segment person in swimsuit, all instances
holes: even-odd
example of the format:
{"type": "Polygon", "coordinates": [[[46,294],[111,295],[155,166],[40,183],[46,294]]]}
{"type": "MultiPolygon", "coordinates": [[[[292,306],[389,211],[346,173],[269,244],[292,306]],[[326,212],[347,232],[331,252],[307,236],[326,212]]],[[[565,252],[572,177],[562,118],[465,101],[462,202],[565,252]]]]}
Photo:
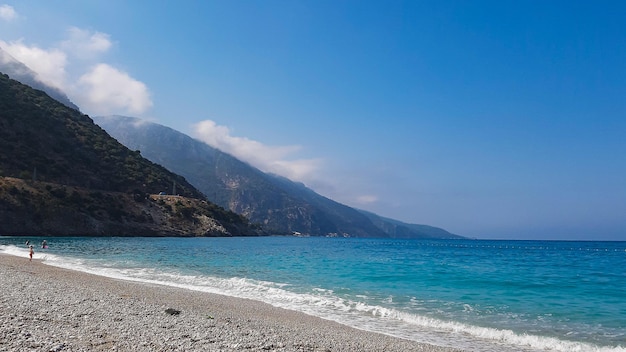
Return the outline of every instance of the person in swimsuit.
{"type": "Polygon", "coordinates": [[[33,257],[34,251],[34,249],[32,245],[30,245],[29,248],[29,254],[30,260],[31,262],[33,257]]]}

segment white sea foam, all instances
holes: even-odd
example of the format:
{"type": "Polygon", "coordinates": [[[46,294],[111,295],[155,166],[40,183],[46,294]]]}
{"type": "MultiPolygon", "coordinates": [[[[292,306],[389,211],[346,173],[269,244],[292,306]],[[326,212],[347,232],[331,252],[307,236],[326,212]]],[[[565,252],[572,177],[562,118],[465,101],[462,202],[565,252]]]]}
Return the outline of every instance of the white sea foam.
{"type": "MultiPolygon", "coordinates": [[[[412,314],[385,307],[365,303],[368,297],[364,296],[349,298],[339,297],[331,290],[317,288],[308,293],[297,293],[289,291],[289,284],[238,278],[224,278],[188,275],[148,268],[124,268],[104,267],[91,260],[64,257],[40,251],[35,256],[46,264],[108,277],[154,284],[158,284],[261,301],[279,307],[302,312],[365,330],[373,331],[407,339],[443,346],[484,351],[553,351],[626,352],[625,347],[600,347],[579,342],[573,342],[554,338],[515,333],[510,330],[481,327],[452,321],[446,321],[423,315],[412,314]]],[[[0,252],[27,258],[29,249],[10,245],[0,246],[0,252]]]]}

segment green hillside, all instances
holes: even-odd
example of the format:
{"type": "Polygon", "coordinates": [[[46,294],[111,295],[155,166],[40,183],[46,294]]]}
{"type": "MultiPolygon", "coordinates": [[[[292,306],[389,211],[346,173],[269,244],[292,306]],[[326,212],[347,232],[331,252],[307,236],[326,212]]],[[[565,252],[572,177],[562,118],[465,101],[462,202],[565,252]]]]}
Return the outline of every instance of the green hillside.
{"type": "Polygon", "coordinates": [[[5,188],[0,188],[0,234],[29,232],[85,234],[148,235],[216,235],[221,232],[214,229],[221,226],[223,235],[235,235],[256,232],[248,224],[247,219],[207,202],[204,195],[182,177],[142,157],[139,152],[130,150],[111,137],[87,116],[56,101],[44,93],[17,82],[2,74],[0,78],[0,172],[5,188]],[[175,192],[184,199],[194,199],[196,204],[177,208],[152,200],[146,195],[175,192]],[[209,226],[197,217],[214,219],[218,225],[209,226]],[[16,180],[28,181],[28,188],[21,184],[16,180]],[[64,222],[68,223],[68,231],[63,230],[64,222]],[[200,223],[206,225],[203,231],[200,223]]]}

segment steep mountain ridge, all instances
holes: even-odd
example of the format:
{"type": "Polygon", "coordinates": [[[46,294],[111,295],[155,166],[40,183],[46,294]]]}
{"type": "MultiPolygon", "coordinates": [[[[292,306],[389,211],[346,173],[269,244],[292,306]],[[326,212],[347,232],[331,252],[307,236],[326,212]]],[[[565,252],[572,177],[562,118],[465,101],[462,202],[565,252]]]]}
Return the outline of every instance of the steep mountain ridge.
{"type": "Polygon", "coordinates": [[[290,234],[294,232],[316,236],[384,237],[384,233],[376,227],[364,216],[353,209],[320,196],[304,186],[299,186],[286,179],[264,173],[248,164],[179,132],[167,127],[133,118],[119,116],[97,117],[93,119],[122,143],[133,149],[140,150],[147,158],[183,175],[212,201],[224,207],[249,218],[252,222],[262,224],[267,230],[277,234],[290,234]]]}
{"type": "Polygon", "coordinates": [[[121,116],[95,116],[94,121],[105,129],[114,137],[131,149],[140,151],[146,158],[165,166],[169,169],[184,176],[210,199],[221,206],[246,216],[253,222],[263,224],[264,227],[277,233],[288,233],[297,232],[305,235],[320,236],[386,237],[411,238],[451,238],[455,236],[444,230],[424,225],[413,225],[394,223],[370,213],[367,214],[322,196],[302,184],[293,182],[283,177],[265,173],[230,155],[207,145],[171,128],[134,118],[121,116]]]}
{"type": "Polygon", "coordinates": [[[44,83],[38,79],[38,74],[21,62],[14,58],[8,53],[1,48],[0,49],[0,72],[7,74],[11,78],[31,87],[46,92],[49,96],[70,108],[77,110],[79,110],[78,106],[71,102],[65,93],[60,89],[44,83]]]}
{"type": "Polygon", "coordinates": [[[0,234],[14,234],[129,235],[176,235],[180,236],[253,234],[258,231],[249,226],[247,219],[207,202],[204,195],[182,177],[142,157],[139,152],[130,150],[111,137],[87,116],[58,102],[43,92],[22,84],[0,73],[0,179],[2,183],[0,195],[0,234]],[[181,195],[171,205],[164,199],[154,199],[146,196],[172,190],[181,195]]]}
{"type": "Polygon", "coordinates": [[[453,234],[441,228],[420,224],[411,224],[388,218],[380,216],[376,214],[362,210],[358,210],[364,214],[377,226],[387,233],[390,237],[397,238],[408,238],[441,239],[461,239],[466,237],[453,234]]]}

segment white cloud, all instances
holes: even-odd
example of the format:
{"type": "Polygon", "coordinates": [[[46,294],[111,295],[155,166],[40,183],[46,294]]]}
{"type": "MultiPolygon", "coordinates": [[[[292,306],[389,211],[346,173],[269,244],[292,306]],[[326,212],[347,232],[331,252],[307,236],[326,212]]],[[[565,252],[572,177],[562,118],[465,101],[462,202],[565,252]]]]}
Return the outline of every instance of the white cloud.
{"type": "Polygon", "coordinates": [[[46,50],[35,46],[29,46],[21,40],[8,43],[0,40],[0,46],[14,58],[27,66],[38,74],[38,78],[43,82],[62,89],[66,89],[66,72],[65,68],[67,64],[67,55],[61,50],[54,48],[46,50]]]}
{"type": "Polygon", "coordinates": [[[309,187],[320,193],[345,204],[350,204],[360,207],[370,207],[380,201],[379,197],[371,193],[371,190],[363,192],[353,177],[345,177],[351,172],[340,167],[331,171],[325,169],[325,163],[321,158],[307,159],[294,157],[302,148],[296,145],[288,146],[269,146],[260,142],[241,137],[232,136],[229,127],[219,125],[211,120],[205,120],[194,125],[192,135],[196,138],[241,160],[246,162],[263,171],[272,173],[286,177],[291,180],[305,183],[309,187]]]}
{"type": "Polygon", "coordinates": [[[356,203],[360,204],[361,205],[366,205],[375,203],[378,201],[378,197],[374,195],[361,195],[356,198],[356,203]]]}
{"type": "Polygon", "coordinates": [[[69,38],[61,43],[61,47],[70,54],[85,59],[94,57],[94,56],[108,51],[111,47],[113,45],[108,34],[99,32],[93,32],[75,27],[71,27],[68,31],[69,38]]]}
{"type": "Polygon", "coordinates": [[[78,81],[78,86],[81,93],[76,95],[79,106],[83,106],[89,111],[99,114],[111,114],[121,110],[125,110],[134,114],[140,114],[144,112],[152,106],[152,102],[150,98],[150,94],[145,84],[133,78],[129,75],[107,64],[101,64],[94,66],[91,70],[80,77],[78,81]]]}
{"type": "Polygon", "coordinates": [[[5,4],[1,5],[0,6],[0,19],[7,21],[11,21],[16,19],[18,17],[17,13],[12,6],[5,4]]]}
{"type": "Polygon", "coordinates": [[[301,146],[268,146],[256,141],[247,138],[231,136],[229,128],[225,126],[221,126],[210,120],[206,120],[198,123],[194,126],[194,137],[212,146],[247,162],[263,171],[277,174],[296,181],[306,182],[314,179],[322,163],[322,159],[290,159],[290,156],[301,150],[301,146]]]}
{"type": "Polygon", "coordinates": [[[51,48],[46,49],[33,45],[25,44],[23,39],[8,43],[0,40],[0,46],[13,57],[36,72],[40,81],[62,89],[74,103],[78,105],[82,111],[88,114],[141,114],[147,111],[153,104],[147,86],[127,73],[101,61],[101,56],[114,45],[108,34],[86,30],[75,27],[70,27],[67,32],[67,38],[51,48]]]}

